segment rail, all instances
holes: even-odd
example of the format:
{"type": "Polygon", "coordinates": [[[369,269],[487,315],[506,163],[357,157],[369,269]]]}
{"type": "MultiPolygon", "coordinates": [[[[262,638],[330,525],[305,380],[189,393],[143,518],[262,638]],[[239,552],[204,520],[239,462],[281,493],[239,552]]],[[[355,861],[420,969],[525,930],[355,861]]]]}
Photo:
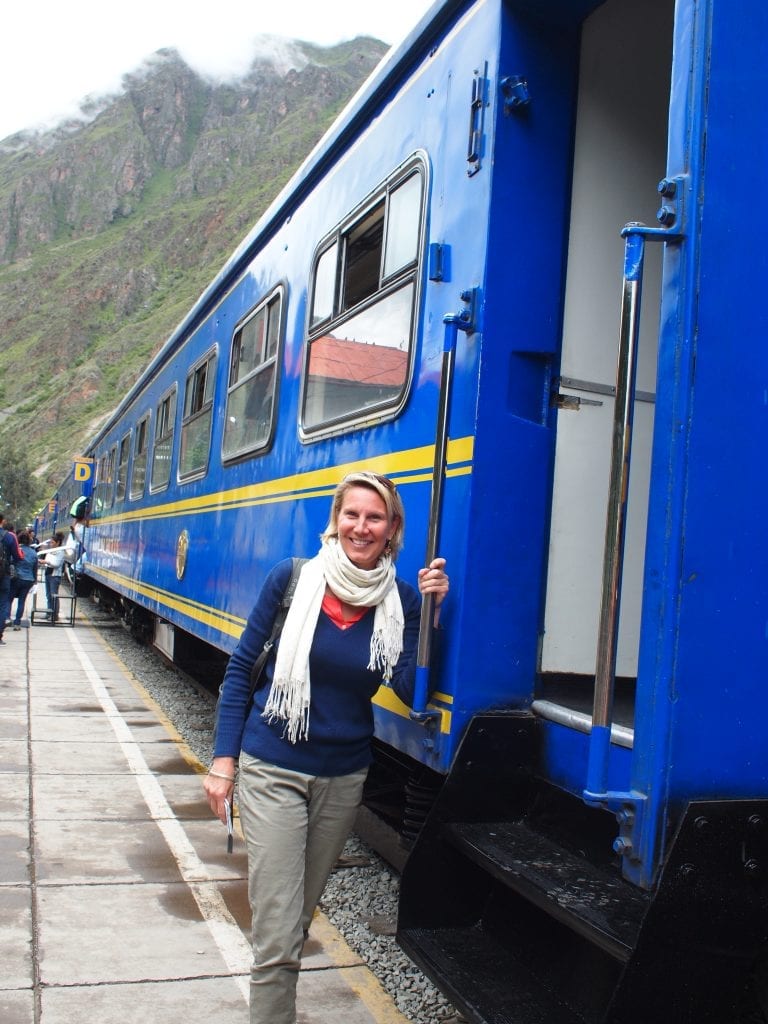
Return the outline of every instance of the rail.
{"type": "MultiPolygon", "coordinates": [[[[447,454],[449,412],[457,338],[459,329],[469,334],[474,330],[471,306],[458,314],[446,314],[443,319],[444,327],[444,338],[438,406],[425,563],[427,567],[437,555],[447,454]]],[[[417,653],[417,663],[413,706],[410,716],[412,720],[426,724],[435,724],[440,716],[439,712],[427,709],[431,653],[432,625],[434,613],[434,596],[428,593],[424,597],[422,602],[417,653]]],[[[463,298],[469,302],[472,293],[464,293],[463,298]]]]}
{"type": "Polygon", "coordinates": [[[681,235],[667,230],[630,222],[622,230],[625,244],[621,313],[613,425],[600,610],[597,645],[594,698],[586,784],[583,796],[590,803],[609,804],[612,795],[608,791],[608,771],[612,726],[621,588],[624,554],[631,457],[633,415],[636,387],[637,363],[645,245],[647,240],[677,241],[681,235]]]}

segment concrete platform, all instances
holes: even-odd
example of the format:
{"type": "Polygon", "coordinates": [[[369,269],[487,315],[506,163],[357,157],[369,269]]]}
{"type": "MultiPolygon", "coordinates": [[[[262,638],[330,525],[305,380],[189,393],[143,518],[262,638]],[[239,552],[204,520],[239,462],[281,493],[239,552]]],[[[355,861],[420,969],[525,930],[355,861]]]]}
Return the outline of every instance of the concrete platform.
{"type": "MultiPolygon", "coordinates": [[[[74,625],[5,631],[5,645],[0,647],[0,1017],[1,1024],[155,1024],[246,1024],[250,955],[245,853],[241,838],[228,856],[225,830],[212,816],[202,794],[201,767],[147,694],[86,621],[74,625]]],[[[315,915],[299,981],[298,1024],[407,1024],[377,981],[322,914],[315,915]]]]}

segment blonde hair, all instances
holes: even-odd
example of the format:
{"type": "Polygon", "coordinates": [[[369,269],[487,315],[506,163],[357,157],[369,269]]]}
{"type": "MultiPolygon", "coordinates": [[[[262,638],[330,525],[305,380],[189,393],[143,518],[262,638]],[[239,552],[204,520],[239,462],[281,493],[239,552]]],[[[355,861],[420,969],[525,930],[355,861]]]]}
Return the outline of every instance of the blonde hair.
{"type": "Polygon", "coordinates": [[[380,496],[386,507],[389,521],[397,524],[390,542],[390,554],[394,561],[403,547],[405,514],[402,500],[393,483],[386,477],[365,470],[349,474],[339,483],[333,497],[329,519],[325,530],[321,535],[321,541],[338,537],[338,515],[347,492],[354,487],[365,487],[374,491],[380,496]]]}

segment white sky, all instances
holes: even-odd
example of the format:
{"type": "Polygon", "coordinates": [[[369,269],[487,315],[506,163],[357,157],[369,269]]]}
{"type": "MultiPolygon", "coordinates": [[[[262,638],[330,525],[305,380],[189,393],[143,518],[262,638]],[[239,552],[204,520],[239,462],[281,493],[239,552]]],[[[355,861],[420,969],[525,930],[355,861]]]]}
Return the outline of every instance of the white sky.
{"type": "Polygon", "coordinates": [[[432,0],[257,0],[133,0],[118,4],[105,0],[36,0],[31,4],[20,0],[4,5],[2,21],[3,50],[0,62],[0,140],[25,128],[51,124],[76,112],[83,97],[118,91],[122,75],[134,69],[160,47],[175,47],[194,69],[222,77],[245,70],[253,36],[265,33],[329,44],[367,34],[394,45],[408,33],[432,5],[432,0]]]}

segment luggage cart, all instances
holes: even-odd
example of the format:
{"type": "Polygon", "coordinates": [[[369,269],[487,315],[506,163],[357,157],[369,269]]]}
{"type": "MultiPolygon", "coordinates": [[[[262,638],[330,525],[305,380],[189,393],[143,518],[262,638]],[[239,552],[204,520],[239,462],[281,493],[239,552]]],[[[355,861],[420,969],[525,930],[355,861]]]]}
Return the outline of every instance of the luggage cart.
{"type": "Polygon", "coordinates": [[[50,626],[63,625],[74,626],[76,614],[77,594],[77,576],[71,566],[65,566],[57,596],[58,602],[58,614],[54,619],[53,610],[48,605],[46,581],[46,568],[41,565],[38,571],[38,575],[30,618],[30,625],[35,626],[50,626]]]}

